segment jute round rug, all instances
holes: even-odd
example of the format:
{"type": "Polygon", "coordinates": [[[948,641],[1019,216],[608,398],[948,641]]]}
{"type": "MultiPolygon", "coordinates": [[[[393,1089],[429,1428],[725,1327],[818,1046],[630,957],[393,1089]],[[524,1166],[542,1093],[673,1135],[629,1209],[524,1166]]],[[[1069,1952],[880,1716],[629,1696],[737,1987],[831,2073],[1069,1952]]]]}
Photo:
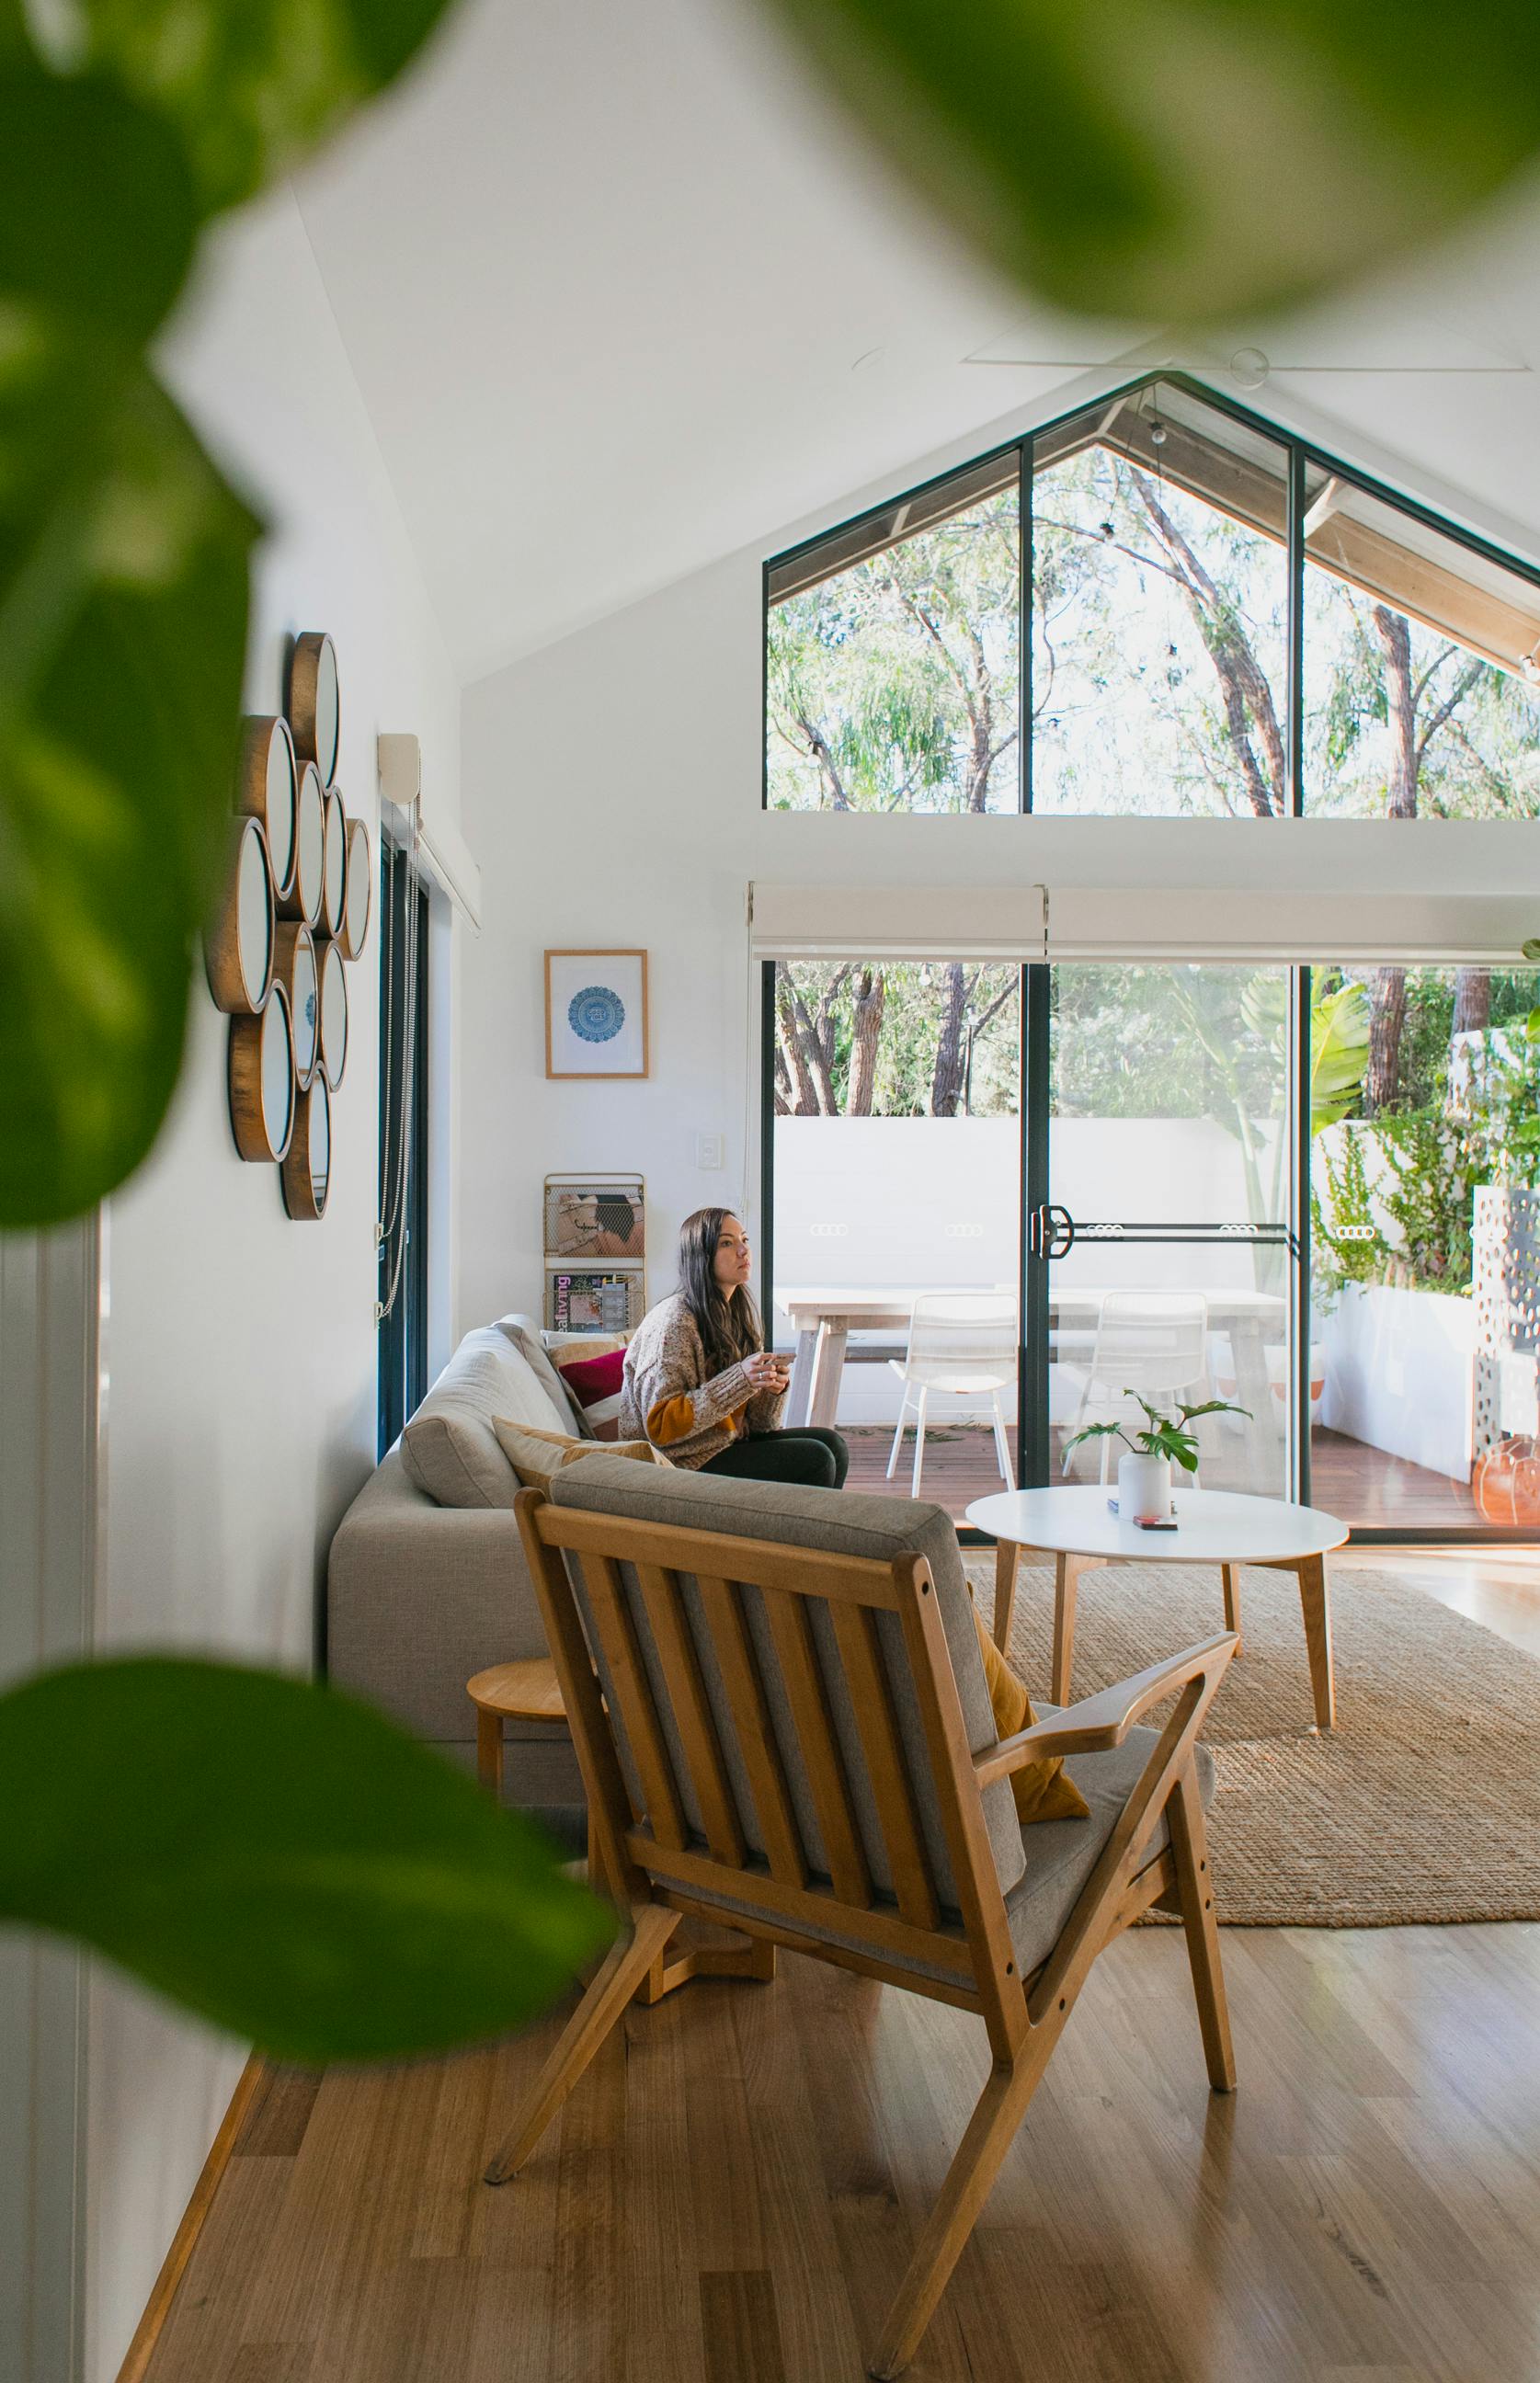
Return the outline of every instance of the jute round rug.
{"type": "MultiPolygon", "coordinates": [[[[1204,1731],[1218,1769],[1209,1829],[1220,1919],[1233,1924],[1343,1927],[1540,1919],[1540,1661],[1384,1572],[1343,1571],[1330,1576],[1338,1726],[1315,1735],[1298,1589],[1293,1575],[1243,1568],[1240,1583],[1244,1654],[1231,1664],[1204,1731]]],[[[1079,1580],[1073,1690],[1079,1698],[1224,1628],[1218,1570],[1168,1564],[1087,1571],[1079,1580]]],[[[1053,1574],[1022,1565],[1009,1658],[1035,1699],[1046,1695],[1050,1666],[1053,1574]]],[[[992,1611],[993,1554],[966,1560],[982,1611],[992,1611]]]]}

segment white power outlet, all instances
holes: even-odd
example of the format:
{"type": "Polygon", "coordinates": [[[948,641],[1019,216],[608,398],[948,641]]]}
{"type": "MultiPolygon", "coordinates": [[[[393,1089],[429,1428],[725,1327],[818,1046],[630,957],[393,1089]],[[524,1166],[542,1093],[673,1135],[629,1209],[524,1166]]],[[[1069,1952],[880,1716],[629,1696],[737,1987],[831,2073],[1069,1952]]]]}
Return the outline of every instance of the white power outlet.
{"type": "Polygon", "coordinates": [[[696,1162],[697,1168],[704,1170],[721,1169],[724,1164],[724,1136],[720,1133],[700,1132],[695,1136],[696,1162]]]}

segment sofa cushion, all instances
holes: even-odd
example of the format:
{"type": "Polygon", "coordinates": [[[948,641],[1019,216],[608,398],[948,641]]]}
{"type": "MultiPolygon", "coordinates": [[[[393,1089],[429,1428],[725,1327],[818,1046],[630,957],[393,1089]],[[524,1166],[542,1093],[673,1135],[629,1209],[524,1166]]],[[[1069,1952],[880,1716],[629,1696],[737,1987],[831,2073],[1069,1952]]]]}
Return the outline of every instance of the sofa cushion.
{"type": "Polygon", "coordinates": [[[571,1463],[601,1453],[667,1467],[671,1461],[646,1439],[610,1443],[601,1450],[598,1442],[512,1422],[497,1416],[493,1427],[501,1449],[523,1487],[536,1487],[548,1492],[555,1475],[571,1463]]]}
{"type": "Polygon", "coordinates": [[[538,1428],[563,1429],[568,1423],[515,1345],[494,1327],[469,1333],[401,1434],[402,1464],[412,1483],[441,1507],[512,1507],[521,1485],[497,1440],[492,1420],[499,1415],[538,1428]]]}
{"type": "Polygon", "coordinates": [[[516,1314],[499,1319],[495,1328],[511,1342],[546,1394],[557,1418],[557,1427],[572,1431],[588,1439],[595,1436],[585,1422],[581,1406],[561,1377],[542,1340],[539,1327],[530,1317],[516,1314]]]}
{"type": "Polygon", "coordinates": [[[581,1411],[585,1427],[598,1441],[618,1440],[625,1349],[623,1342],[594,1354],[570,1347],[551,1352],[560,1377],[581,1411]]]}
{"type": "MultiPolygon", "coordinates": [[[[973,1614],[954,1526],[940,1508],[905,1500],[621,1463],[605,1453],[556,1475],[550,1494],[560,1506],[881,1561],[913,1552],[930,1562],[970,1747],[975,1753],[997,1741],[973,1614]]],[[[929,1861],[942,1903],[955,1909],[957,1893],[898,1618],[881,1611],[876,1624],[904,1744],[913,1750],[911,1779],[929,1861]]],[[[811,1609],[815,1642],[871,1877],[881,1892],[892,1893],[891,1870],[844,1675],[824,1604],[811,1609]]],[[[804,1842],[815,1869],[828,1871],[821,1832],[790,1719],[758,1591],[745,1589],[744,1604],[804,1842]]],[[[758,1850],[763,1840],[695,1582],[686,1579],[683,1597],[708,1699],[712,1706],[746,1841],[758,1850]]],[[[690,1826],[705,1833],[632,1567],[621,1568],[690,1826]]],[[[985,1819],[1003,1889],[1015,1884],[1026,1864],[1009,1784],[1001,1782],[983,1792],[985,1819]]],[[[612,1712],[619,1710],[602,1649],[596,1642],[580,1567],[568,1567],[612,1712]]],[[[618,1749],[638,1807],[645,1801],[622,1726],[617,1725],[618,1749]]]]}

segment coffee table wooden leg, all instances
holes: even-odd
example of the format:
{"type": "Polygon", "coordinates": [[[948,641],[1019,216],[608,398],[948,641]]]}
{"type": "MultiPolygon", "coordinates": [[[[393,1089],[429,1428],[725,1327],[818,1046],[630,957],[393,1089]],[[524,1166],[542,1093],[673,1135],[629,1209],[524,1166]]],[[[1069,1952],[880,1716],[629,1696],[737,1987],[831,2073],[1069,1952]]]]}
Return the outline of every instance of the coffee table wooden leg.
{"type": "Polygon", "coordinates": [[[1014,1611],[1021,1548],[1016,1543],[1001,1538],[996,1548],[993,1634],[995,1644],[1003,1653],[1006,1651],[1014,1611]]]}
{"type": "Polygon", "coordinates": [[[477,1708],[477,1773],[480,1784],[500,1800],[503,1755],[503,1715],[477,1708]]]}
{"type": "Polygon", "coordinates": [[[1055,1558],[1055,1600],[1051,1690],[1052,1702],[1062,1707],[1070,1702],[1078,1564],[1075,1556],[1060,1551],[1055,1558]]]}
{"type": "MultiPolygon", "coordinates": [[[[1222,1567],[1223,1593],[1226,1628],[1238,1635],[1240,1631],[1240,1611],[1238,1575],[1238,1566],[1225,1563],[1222,1567]]],[[[1238,1642],[1234,1651],[1235,1658],[1239,1658],[1243,1652],[1243,1646],[1238,1642]]]]}
{"type": "Polygon", "coordinates": [[[1300,1560],[1298,1572],[1316,1722],[1322,1731],[1335,1727],[1335,1700],[1329,1599],[1324,1561],[1320,1555],[1300,1560]]]}

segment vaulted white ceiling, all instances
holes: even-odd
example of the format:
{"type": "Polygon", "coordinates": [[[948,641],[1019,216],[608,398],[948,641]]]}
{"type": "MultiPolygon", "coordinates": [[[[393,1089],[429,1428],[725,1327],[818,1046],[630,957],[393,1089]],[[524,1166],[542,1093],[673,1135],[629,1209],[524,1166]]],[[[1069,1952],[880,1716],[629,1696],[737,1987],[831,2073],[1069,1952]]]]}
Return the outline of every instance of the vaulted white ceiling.
{"type": "MultiPolygon", "coordinates": [[[[298,196],[323,276],[456,666],[468,680],[745,544],[774,545],[783,531],[1028,408],[1145,336],[1139,327],[1067,323],[1029,304],[963,257],[866,157],[745,0],[464,0],[420,72],[302,179],[298,196]]],[[[1448,251],[1305,321],[1234,330],[1211,349],[1221,386],[1234,350],[1260,344],[1272,372],[1250,401],[1389,461],[1485,526],[1540,527],[1540,193],[1532,193],[1448,251]]]]}

